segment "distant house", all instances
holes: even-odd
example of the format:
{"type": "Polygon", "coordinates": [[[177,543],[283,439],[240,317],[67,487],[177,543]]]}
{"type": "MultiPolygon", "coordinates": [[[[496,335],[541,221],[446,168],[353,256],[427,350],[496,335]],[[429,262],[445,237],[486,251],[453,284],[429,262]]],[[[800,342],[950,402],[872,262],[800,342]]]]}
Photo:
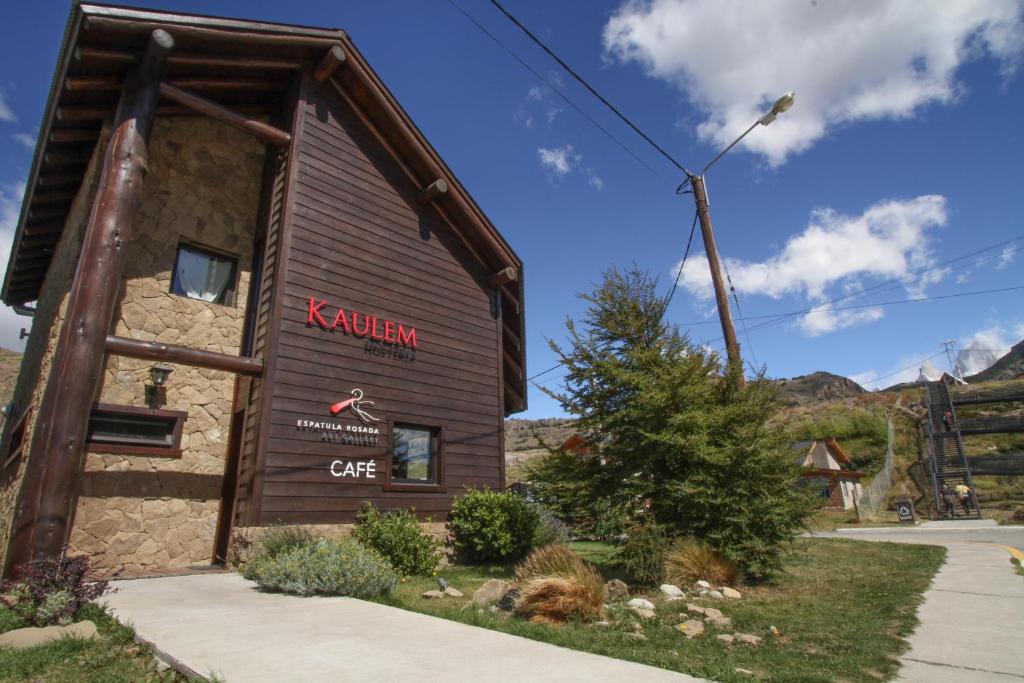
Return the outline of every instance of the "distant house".
{"type": "Polygon", "coordinates": [[[849,510],[855,508],[854,499],[861,495],[861,473],[843,469],[843,465],[849,465],[853,463],[834,437],[827,437],[822,439],[802,441],[792,445],[793,450],[800,453],[795,462],[804,469],[800,485],[812,487],[819,491],[823,501],[820,509],[833,510],[849,510]]]}

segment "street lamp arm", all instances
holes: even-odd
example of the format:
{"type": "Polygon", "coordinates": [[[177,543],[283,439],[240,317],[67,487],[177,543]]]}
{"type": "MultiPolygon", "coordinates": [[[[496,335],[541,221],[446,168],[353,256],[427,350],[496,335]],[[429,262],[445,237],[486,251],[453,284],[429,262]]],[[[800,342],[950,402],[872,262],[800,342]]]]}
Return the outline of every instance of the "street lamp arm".
{"type": "Polygon", "coordinates": [[[753,123],[748,129],[725,148],[720,153],[704,166],[698,175],[703,176],[708,170],[713,165],[732,149],[735,146],[759,124],[760,124],[763,118],[763,116],[753,123]]]}

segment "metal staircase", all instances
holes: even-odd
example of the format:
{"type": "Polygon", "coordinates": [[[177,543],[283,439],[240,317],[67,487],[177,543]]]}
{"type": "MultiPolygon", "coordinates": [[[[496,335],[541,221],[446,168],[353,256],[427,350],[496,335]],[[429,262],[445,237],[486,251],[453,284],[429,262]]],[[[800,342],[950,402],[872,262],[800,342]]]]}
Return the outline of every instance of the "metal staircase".
{"type": "MultiPolygon", "coordinates": [[[[952,488],[961,483],[966,483],[974,492],[974,486],[969,461],[966,455],[954,406],[946,382],[927,382],[926,389],[926,401],[928,408],[928,419],[925,428],[931,447],[929,472],[934,490],[936,509],[940,518],[949,518],[942,500],[941,492],[946,485],[952,488]],[[942,422],[942,417],[947,411],[953,416],[949,428],[942,422]]],[[[981,512],[976,495],[972,495],[971,503],[969,512],[965,512],[959,502],[954,508],[953,518],[981,519],[981,512]]]]}

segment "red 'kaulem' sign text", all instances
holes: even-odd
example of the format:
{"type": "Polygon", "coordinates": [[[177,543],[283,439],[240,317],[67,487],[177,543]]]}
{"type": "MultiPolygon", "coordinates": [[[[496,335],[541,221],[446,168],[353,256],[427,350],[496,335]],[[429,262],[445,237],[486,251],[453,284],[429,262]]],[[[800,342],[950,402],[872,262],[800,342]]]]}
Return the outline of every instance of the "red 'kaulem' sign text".
{"type": "Polygon", "coordinates": [[[416,348],[417,344],[416,331],[414,327],[407,328],[400,323],[359,312],[346,313],[345,309],[338,307],[335,313],[326,300],[318,300],[311,295],[308,304],[307,325],[317,324],[324,329],[331,330],[340,329],[346,333],[358,337],[367,337],[374,340],[416,348]]]}

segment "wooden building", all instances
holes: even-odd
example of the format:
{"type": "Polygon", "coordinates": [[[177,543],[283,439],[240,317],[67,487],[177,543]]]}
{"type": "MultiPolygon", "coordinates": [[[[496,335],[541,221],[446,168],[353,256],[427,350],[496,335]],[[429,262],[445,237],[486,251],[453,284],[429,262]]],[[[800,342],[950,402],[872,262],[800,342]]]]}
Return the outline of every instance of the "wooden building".
{"type": "Polygon", "coordinates": [[[851,466],[852,462],[837,440],[831,436],[823,439],[809,440],[796,443],[792,448],[799,453],[796,462],[802,469],[800,484],[817,490],[822,498],[821,509],[842,511],[855,509],[857,500],[861,497],[861,483],[862,473],[843,468],[844,465],[851,466]]]}
{"type": "Polygon", "coordinates": [[[443,522],[453,498],[467,487],[504,487],[503,419],[526,408],[522,263],[342,31],[85,4],[73,4],[47,105],[1,297],[32,317],[32,329],[3,437],[0,540],[8,575],[26,561],[58,555],[64,546],[93,555],[96,566],[146,571],[224,559],[233,536],[275,523],[315,524],[342,533],[365,500],[385,509],[409,508],[443,522]]]}

